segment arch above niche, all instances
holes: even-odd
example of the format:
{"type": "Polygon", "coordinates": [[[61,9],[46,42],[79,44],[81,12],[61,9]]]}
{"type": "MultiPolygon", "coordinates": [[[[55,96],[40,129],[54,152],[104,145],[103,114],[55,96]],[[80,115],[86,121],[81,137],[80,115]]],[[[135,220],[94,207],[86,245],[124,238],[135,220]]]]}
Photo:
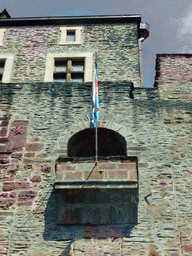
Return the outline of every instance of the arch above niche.
{"type": "MultiPolygon", "coordinates": [[[[127,156],[127,144],[125,139],[122,135],[117,132],[110,129],[104,128],[99,127],[98,129],[97,127],[98,137],[98,156],[114,156],[118,155],[127,156]]],[[[87,128],[76,133],[70,138],[67,145],[68,157],[90,157],[95,156],[95,133],[96,129],[95,128],[91,129],[87,128]]]]}

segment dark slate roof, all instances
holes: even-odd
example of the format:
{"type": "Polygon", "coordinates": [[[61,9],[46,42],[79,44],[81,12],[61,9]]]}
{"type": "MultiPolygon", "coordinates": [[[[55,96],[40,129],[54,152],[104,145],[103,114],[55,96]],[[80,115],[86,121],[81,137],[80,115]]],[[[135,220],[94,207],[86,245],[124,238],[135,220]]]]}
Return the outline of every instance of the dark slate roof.
{"type": "Polygon", "coordinates": [[[0,18],[3,19],[10,19],[11,17],[5,8],[0,14],[0,18]]]}
{"type": "Polygon", "coordinates": [[[141,16],[140,14],[136,14],[134,15],[105,15],[85,16],[66,16],[46,17],[38,17],[18,18],[2,19],[1,22],[1,26],[20,26],[41,25],[62,25],[81,24],[103,24],[108,23],[106,24],[113,23],[126,23],[135,22],[139,24],[140,24],[141,20],[141,16]]]}

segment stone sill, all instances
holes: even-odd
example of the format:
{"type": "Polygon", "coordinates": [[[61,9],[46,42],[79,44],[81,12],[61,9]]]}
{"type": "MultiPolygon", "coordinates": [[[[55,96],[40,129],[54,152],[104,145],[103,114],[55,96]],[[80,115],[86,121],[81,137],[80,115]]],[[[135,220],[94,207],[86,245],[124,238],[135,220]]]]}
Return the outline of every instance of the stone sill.
{"type": "Polygon", "coordinates": [[[54,185],[55,189],[84,189],[106,188],[113,189],[132,188],[138,188],[138,182],[124,181],[76,181],[78,182],[71,181],[67,181],[67,182],[56,180],[54,185]]]}
{"type": "Polygon", "coordinates": [[[55,169],[56,180],[55,181],[55,189],[93,188],[137,188],[139,179],[138,174],[138,165],[136,157],[118,156],[99,156],[98,160],[96,165],[94,157],[60,157],[56,160],[55,169]]]}

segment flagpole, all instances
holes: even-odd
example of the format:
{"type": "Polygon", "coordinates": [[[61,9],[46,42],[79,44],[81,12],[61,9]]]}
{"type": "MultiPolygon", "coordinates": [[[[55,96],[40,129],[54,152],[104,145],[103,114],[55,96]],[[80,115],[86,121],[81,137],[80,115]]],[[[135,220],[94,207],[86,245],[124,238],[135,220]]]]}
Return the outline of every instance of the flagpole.
{"type": "MultiPolygon", "coordinates": [[[[95,144],[96,158],[96,163],[95,163],[97,166],[97,159],[98,151],[97,138],[97,120],[95,125],[96,125],[95,129],[96,127],[95,132],[95,144]]],[[[97,64],[97,52],[95,52],[95,61],[97,64]]]]}

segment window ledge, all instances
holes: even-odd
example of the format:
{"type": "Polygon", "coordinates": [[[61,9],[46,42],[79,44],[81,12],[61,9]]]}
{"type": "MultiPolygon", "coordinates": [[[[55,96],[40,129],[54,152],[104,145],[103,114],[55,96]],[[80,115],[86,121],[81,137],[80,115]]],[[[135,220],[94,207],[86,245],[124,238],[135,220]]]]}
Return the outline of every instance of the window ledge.
{"type": "Polygon", "coordinates": [[[56,180],[54,184],[55,189],[86,189],[106,188],[112,189],[119,188],[117,189],[128,188],[138,188],[138,182],[134,181],[85,181],[87,180],[83,181],[76,182],[72,181],[64,182],[57,180],[56,180]]]}
{"type": "Polygon", "coordinates": [[[80,159],[66,158],[62,159],[60,158],[56,161],[56,165],[55,174],[56,174],[55,187],[57,189],[64,189],[87,188],[138,188],[138,176],[137,161],[135,158],[123,157],[125,159],[99,159],[96,166],[95,164],[95,160],[91,159],[80,159]]]}
{"type": "Polygon", "coordinates": [[[59,45],[81,45],[81,42],[59,42],[59,45]]]}

